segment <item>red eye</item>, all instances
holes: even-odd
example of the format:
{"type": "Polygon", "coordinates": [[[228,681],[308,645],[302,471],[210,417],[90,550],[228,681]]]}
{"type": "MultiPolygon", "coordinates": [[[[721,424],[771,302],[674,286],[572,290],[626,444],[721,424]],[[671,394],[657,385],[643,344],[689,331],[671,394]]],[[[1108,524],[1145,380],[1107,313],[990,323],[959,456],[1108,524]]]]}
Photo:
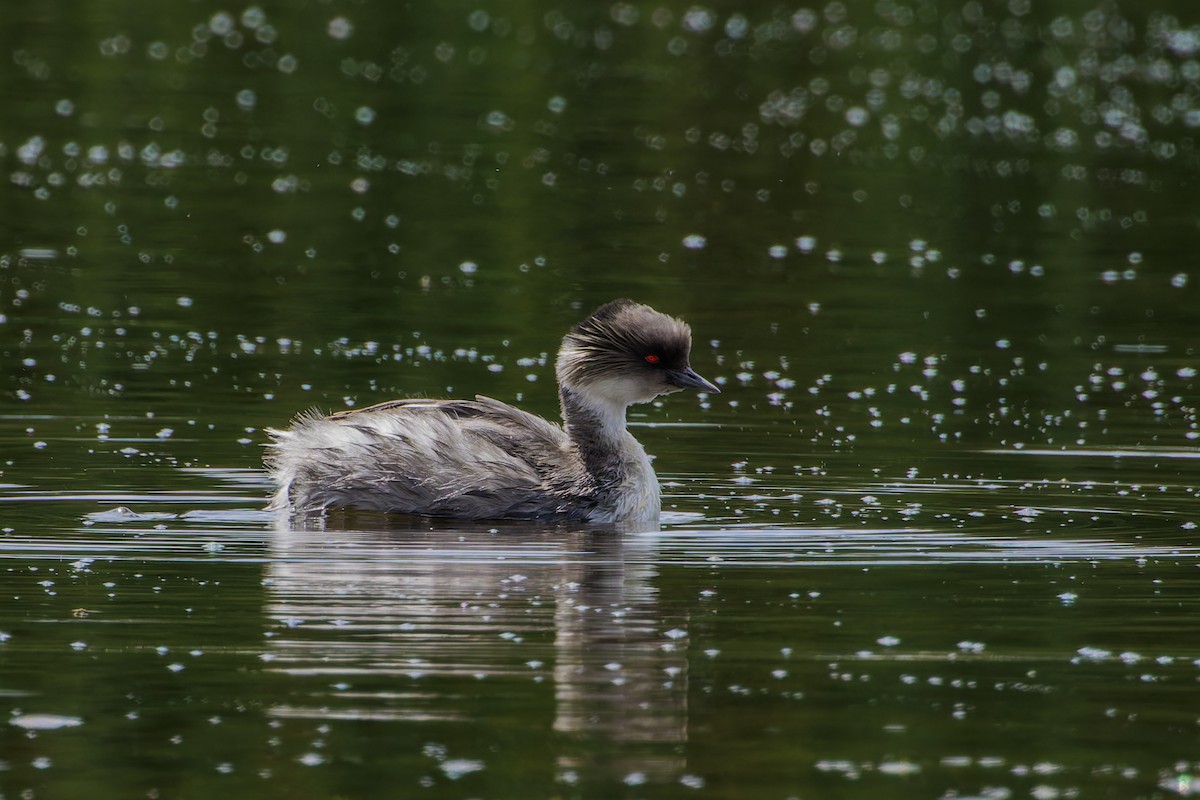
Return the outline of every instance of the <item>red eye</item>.
{"type": "Polygon", "coordinates": [[[651,364],[655,364],[659,363],[660,359],[658,355],[653,354],[649,354],[645,356],[645,361],[651,364]]]}

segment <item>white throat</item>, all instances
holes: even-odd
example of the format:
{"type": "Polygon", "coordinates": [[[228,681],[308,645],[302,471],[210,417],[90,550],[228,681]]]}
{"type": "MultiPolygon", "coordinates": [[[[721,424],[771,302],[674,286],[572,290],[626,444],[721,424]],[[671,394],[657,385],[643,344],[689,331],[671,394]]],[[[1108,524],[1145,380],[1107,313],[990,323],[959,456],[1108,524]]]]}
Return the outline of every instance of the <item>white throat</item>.
{"type": "Polygon", "coordinates": [[[592,383],[584,391],[560,386],[564,418],[568,431],[587,469],[605,484],[604,495],[608,498],[592,519],[603,522],[617,520],[650,524],[657,519],[660,506],[659,486],[649,459],[641,445],[627,430],[625,416],[629,401],[628,396],[620,396],[618,385],[611,383],[596,392],[597,384],[592,383]]]}
{"type": "Polygon", "coordinates": [[[621,404],[613,402],[608,398],[583,394],[578,394],[581,406],[593,415],[598,427],[598,433],[604,438],[611,440],[621,439],[627,434],[626,417],[627,404],[621,404]]]}
{"type": "Polygon", "coordinates": [[[626,426],[626,410],[630,401],[610,382],[587,384],[586,388],[577,389],[566,386],[560,386],[564,419],[574,438],[581,437],[597,443],[605,442],[612,446],[623,442],[629,435],[626,426]]]}

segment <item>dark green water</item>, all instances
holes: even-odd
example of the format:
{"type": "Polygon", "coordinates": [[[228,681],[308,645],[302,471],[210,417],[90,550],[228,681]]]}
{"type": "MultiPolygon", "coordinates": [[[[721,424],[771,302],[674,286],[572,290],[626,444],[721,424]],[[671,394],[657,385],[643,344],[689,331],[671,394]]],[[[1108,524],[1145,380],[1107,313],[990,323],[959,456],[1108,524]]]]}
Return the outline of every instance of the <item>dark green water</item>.
{"type": "Polygon", "coordinates": [[[238,9],[201,0],[164,6],[13,2],[0,28],[0,354],[0,798],[417,797],[1033,798],[1190,796],[1200,767],[1200,599],[1197,420],[1200,32],[1192,2],[831,2],[823,5],[270,3],[238,9]],[[294,531],[260,511],[271,488],[259,466],[264,429],[312,406],[333,410],[401,396],[486,394],[555,416],[552,358],[562,333],[597,304],[624,295],[688,319],[695,331],[694,366],[724,388],[705,402],[679,394],[630,415],[664,482],[664,529],[625,537],[585,530],[334,517],[325,531],[294,531]]]}

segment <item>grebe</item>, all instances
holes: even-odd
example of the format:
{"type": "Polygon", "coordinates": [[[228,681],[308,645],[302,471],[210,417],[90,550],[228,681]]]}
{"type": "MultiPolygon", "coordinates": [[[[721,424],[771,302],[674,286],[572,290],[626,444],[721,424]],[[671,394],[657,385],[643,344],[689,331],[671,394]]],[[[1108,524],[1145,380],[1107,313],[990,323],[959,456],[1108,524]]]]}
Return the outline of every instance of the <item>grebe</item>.
{"type": "Polygon", "coordinates": [[[660,510],[660,489],[648,456],[626,427],[626,408],[684,388],[719,394],[719,388],[695,372],[689,364],[691,336],[688,324],[625,298],[604,305],[573,328],[564,338],[555,363],[564,425],[557,425],[491,398],[478,396],[473,400],[402,399],[324,416],[314,412],[299,415],[288,430],[267,429],[273,440],[265,460],[278,486],[270,509],[305,514],[339,508],[463,519],[511,519],[576,521],[656,526],[660,510]]]}

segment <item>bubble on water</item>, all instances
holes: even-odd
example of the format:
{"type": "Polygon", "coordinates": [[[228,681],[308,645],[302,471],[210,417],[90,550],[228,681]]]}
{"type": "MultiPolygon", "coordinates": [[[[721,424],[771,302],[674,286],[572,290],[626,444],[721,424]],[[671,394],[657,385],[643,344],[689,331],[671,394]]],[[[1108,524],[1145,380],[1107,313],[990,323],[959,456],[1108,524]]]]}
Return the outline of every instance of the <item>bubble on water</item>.
{"type": "Polygon", "coordinates": [[[330,37],[339,40],[343,40],[347,39],[353,34],[354,26],[346,17],[339,16],[330,20],[327,26],[327,32],[330,37]]]}
{"type": "Polygon", "coordinates": [[[478,269],[477,263],[470,261],[461,262],[458,267],[461,272],[468,275],[471,275],[476,273],[478,269]]]}
{"type": "Polygon", "coordinates": [[[806,254],[812,253],[815,249],[817,245],[817,239],[813,236],[806,235],[798,237],[795,241],[796,247],[799,252],[806,254]]]}
{"type": "Polygon", "coordinates": [[[241,18],[241,22],[244,27],[253,30],[258,28],[264,24],[266,20],[266,14],[262,8],[258,6],[248,6],[242,13],[241,18]]]}
{"type": "Polygon", "coordinates": [[[467,775],[481,771],[486,767],[482,760],[473,759],[457,758],[444,760],[439,766],[443,773],[451,780],[457,780],[467,775]]]}
{"type": "Polygon", "coordinates": [[[747,18],[741,13],[734,13],[728,18],[724,27],[725,34],[730,38],[736,40],[744,38],[750,30],[750,24],[747,18]]]}
{"type": "Polygon", "coordinates": [[[248,111],[254,109],[257,103],[257,95],[252,89],[243,89],[238,92],[235,98],[237,105],[242,109],[248,111]]]}
{"type": "Polygon", "coordinates": [[[612,5],[610,9],[610,16],[614,22],[626,26],[632,26],[636,24],[640,18],[640,12],[638,8],[631,3],[625,2],[619,2],[612,5]]]}
{"type": "Polygon", "coordinates": [[[1159,787],[1179,796],[1190,796],[1196,792],[1197,787],[1196,776],[1188,772],[1179,774],[1166,776],[1158,783],[1159,787]]]}
{"type": "Polygon", "coordinates": [[[878,764],[877,769],[881,774],[900,776],[910,775],[919,773],[921,769],[920,765],[909,761],[883,761],[878,764]]]}
{"type": "Polygon", "coordinates": [[[280,229],[274,229],[268,232],[267,237],[270,242],[276,244],[281,244],[287,241],[287,233],[280,229]]]}
{"type": "Polygon", "coordinates": [[[715,14],[710,9],[700,6],[693,6],[685,12],[681,23],[684,30],[694,33],[701,33],[709,31],[715,26],[717,19],[715,14]]]}
{"type": "MultiPolygon", "coordinates": [[[[58,251],[52,248],[34,247],[27,247],[19,250],[18,255],[22,258],[30,260],[53,260],[59,257],[58,251]]],[[[19,298],[27,295],[18,294],[19,298]]]]}
{"type": "Polygon", "coordinates": [[[193,306],[194,302],[191,297],[181,296],[176,299],[176,304],[180,307],[185,308],[189,308],[193,306]]]}
{"type": "Polygon", "coordinates": [[[892,636],[883,636],[875,641],[880,645],[886,647],[893,647],[898,645],[902,642],[899,638],[892,636]]]}
{"type": "Polygon", "coordinates": [[[491,23],[491,18],[487,11],[481,9],[477,9],[468,16],[468,26],[473,30],[477,32],[483,32],[488,28],[491,23]]]}
{"type": "Polygon", "coordinates": [[[306,753],[297,758],[297,761],[301,764],[307,766],[318,766],[325,763],[325,758],[321,754],[310,752],[311,753],[306,753]]]}
{"type": "Polygon", "coordinates": [[[355,110],[355,118],[358,123],[365,126],[370,124],[376,119],[376,112],[371,108],[367,106],[362,106],[355,110]]]}
{"type": "Polygon", "coordinates": [[[556,114],[560,114],[567,108],[567,100],[561,96],[553,96],[547,103],[548,110],[556,114]]]}
{"type": "Polygon", "coordinates": [[[32,166],[36,165],[42,154],[46,146],[46,142],[44,138],[40,136],[33,136],[17,148],[17,156],[20,161],[28,166],[32,166]]]}
{"type": "Polygon", "coordinates": [[[682,243],[685,248],[693,250],[698,250],[703,249],[706,245],[707,241],[705,236],[698,234],[689,234],[683,238],[682,243]]]}
{"type": "Polygon", "coordinates": [[[814,30],[819,20],[817,14],[814,10],[806,8],[801,8],[792,15],[791,22],[794,29],[801,33],[808,33],[814,30]]]}
{"type": "Polygon", "coordinates": [[[80,726],[84,724],[83,720],[79,717],[51,714],[35,714],[23,714],[10,718],[9,724],[28,730],[36,730],[45,731],[80,726]]]}
{"type": "Polygon", "coordinates": [[[222,11],[214,14],[209,21],[209,30],[214,34],[218,36],[224,36],[234,30],[235,25],[235,21],[231,15],[222,11]]]}
{"type": "Polygon", "coordinates": [[[485,124],[490,128],[496,131],[506,131],[511,129],[514,123],[512,119],[502,111],[495,110],[488,113],[485,118],[485,124]]]}
{"type": "Polygon", "coordinates": [[[1008,110],[1003,115],[1002,120],[1003,130],[1010,138],[1017,139],[1032,140],[1036,138],[1038,134],[1036,122],[1032,116],[1013,110],[1008,110]]]}
{"type": "Polygon", "coordinates": [[[862,127],[870,120],[870,113],[864,108],[857,106],[853,106],[845,111],[844,116],[847,123],[854,127],[862,127]]]}
{"type": "Polygon", "coordinates": [[[279,58],[276,66],[279,71],[285,74],[290,74],[294,73],[298,66],[298,59],[294,56],[290,54],[285,54],[279,58]]]}
{"type": "Polygon", "coordinates": [[[1079,145],[1080,141],[1078,133],[1074,130],[1069,128],[1061,127],[1054,131],[1051,138],[1055,147],[1060,150],[1071,150],[1075,148],[1079,145]]]}
{"type": "Polygon", "coordinates": [[[1070,66],[1061,66],[1056,70],[1053,81],[1052,87],[1059,89],[1068,89],[1075,85],[1077,78],[1076,70],[1070,66]]]}
{"type": "Polygon", "coordinates": [[[131,46],[131,40],[126,36],[122,34],[121,34],[101,40],[99,47],[101,54],[106,57],[126,54],[131,46]]]}

